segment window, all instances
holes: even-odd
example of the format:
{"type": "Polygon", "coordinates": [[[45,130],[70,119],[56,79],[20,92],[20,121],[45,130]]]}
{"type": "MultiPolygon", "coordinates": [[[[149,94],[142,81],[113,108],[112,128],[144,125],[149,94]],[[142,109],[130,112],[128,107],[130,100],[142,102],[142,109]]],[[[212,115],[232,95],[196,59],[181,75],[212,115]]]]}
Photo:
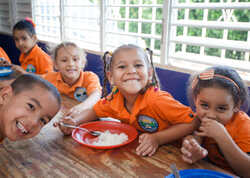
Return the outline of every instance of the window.
{"type": "Polygon", "coordinates": [[[165,54],[168,56],[169,61],[167,61],[173,65],[186,64],[192,65],[203,64],[209,65],[213,64],[225,64],[230,65],[237,69],[248,72],[250,68],[250,59],[249,55],[250,47],[250,10],[248,0],[243,1],[233,0],[224,1],[222,0],[181,0],[177,1],[172,1],[171,8],[171,17],[167,26],[169,30],[168,39],[169,44],[165,54]]]}
{"type": "Polygon", "coordinates": [[[0,30],[1,32],[5,32],[5,33],[10,31],[11,29],[9,8],[9,1],[0,0],[0,30]]]}
{"type": "Polygon", "coordinates": [[[142,0],[52,0],[33,0],[33,14],[37,27],[39,38],[47,41],[58,42],[68,40],[76,42],[83,48],[96,51],[102,51],[111,50],[123,43],[135,43],[143,47],[148,47],[154,50],[155,55],[154,62],[164,64],[193,69],[196,65],[199,70],[202,65],[227,64],[249,74],[250,64],[250,4],[249,0],[142,0]]]}

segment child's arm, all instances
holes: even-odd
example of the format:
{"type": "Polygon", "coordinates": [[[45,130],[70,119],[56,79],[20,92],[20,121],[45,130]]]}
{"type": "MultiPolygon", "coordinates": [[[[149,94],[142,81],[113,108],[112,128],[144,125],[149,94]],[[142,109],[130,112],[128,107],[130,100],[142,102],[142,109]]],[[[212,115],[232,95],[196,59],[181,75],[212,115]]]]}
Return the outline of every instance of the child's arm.
{"type": "Polygon", "coordinates": [[[71,108],[65,115],[70,117],[74,119],[74,117],[77,117],[78,113],[79,113],[87,109],[89,109],[93,107],[101,97],[101,92],[98,90],[93,91],[91,94],[90,94],[86,100],[79,104],[71,108]]]}
{"type": "Polygon", "coordinates": [[[93,109],[91,108],[83,110],[79,113],[73,118],[66,116],[61,119],[60,119],[59,123],[57,123],[53,126],[59,126],[60,130],[62,131],[64,135],[70,135],[72,133],[73,129],[61,126],[60,123],[61,122],[65,123],[66,124],[74,125],[76,126],[86,122],[92,121],[97,119],[97,117],[93,109]]]}
{"type": "Polygon", "coordinates": [[[182,156],[183,160],[186,162],[191,164],[202,159],[207,156],[208,153],[206,149],[201,146],[202,140],[202,138],[198,136],[194,135],[190,135],[186,137],[183,140],[181,151],[183,155],[182,156]]]}
{"type": "Polygon", "coordinates": [[[215,120],[208,119],[204,118],[201,123],[200,132],[197,133],[197,135],[202,136],[207,136],[212,138],[215,139],[215,140],[226,159],[234,171],[239,175],[243,177],[248,177],[249,175],[250,161],[250,156],[246,153],[242,151],[239,147],[234,141],[223,125],[215,120]]]}
{"type": "Polygon", "coordinates": [[[151,134],[146,133],[139,136],[139,144],[140,144],[136,149],[136,153],[139,155],[145,156],[148,155],[150,156],[154,154],[158,147],[160,145],[172,142],[185,136],[192,133],[198,126],[199,122],[198,119],[194,119],[191,123],[180,124],[174,125],[164,130],[151,134]]]}

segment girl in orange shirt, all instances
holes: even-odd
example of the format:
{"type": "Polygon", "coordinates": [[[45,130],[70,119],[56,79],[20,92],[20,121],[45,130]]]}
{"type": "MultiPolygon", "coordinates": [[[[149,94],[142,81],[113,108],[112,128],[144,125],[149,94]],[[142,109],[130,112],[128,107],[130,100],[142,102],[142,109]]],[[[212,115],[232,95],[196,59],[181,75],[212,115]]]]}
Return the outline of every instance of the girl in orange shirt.
{"type": "Polygon", "coordinates": [[[215,164],[225,169],[233,171],[240,176],[245,177],[249,177],[250,159],[250,118],[245,112],[240,111],[240,107],[246,103],[248,103],[249,98],[248,89],[244,84],[238,73],[232,68],[224,66],[216,66],[210,68],[199,74],[197,74],[190,78],[190,82],[188,90],[191,103],[195,106],[197,115],[201,121],[201,125],[194,135],[189,136],[184,139],[182,148],[183,158],[184,162],[193,163],[207,156],[208,154],[208,159],[215,164]]]}
{"type": "Polygon", "coordinates": [[[88,71],[83,71],[84,68],[87,61],[86,56],[83,50],[78,47],[75,43],[69,42],[63,42],[56,47],[54,53],[54,66],[57,72],[50,72],[42,76],[54,85],[58,89],[60,93],[78,101],[80,103],[72,108],[68,111],[65,111],[65,115],[71,118],[73,118],[80,112],[85,109],[90,108],[99,100],[101,96],[102,88],[99,81],[99,77],[95,73],[88,71]]]}
{"type": "Polygon", "coordinates": [[[11,64],[11,61],[8,56],[5,52],[3,48],[1,46],[0,48],[0,64],[4,64],[7,65],[11,64]]]}
{"type": "MultiPolygon", "coordinates": [[[[99,117],[113,117],[133,126],[143,133],[139,137],[139,145],[136,149],[136,154],[144,156],[150,156],[155,153],[159,145],[165,144],[176,140],[188,134],[192,133],[196,126],[196,119],[193,119],[193,115],[191,109],[177,101],[168,93],[158,89],[158,82],[152,60],[152,50],[147,50],[150,54],[150,58],[148,58],[148,54],[140,47],[133,45],[123,45],[114,51],[114,52],[110,57],[110,53],[106,52],[103,58],[104,60],[104,72],[105,80],[104,87],[106,87],[107,80],[115,88],[112,93],[108,96],[104,93],[105,97],[96,103],[92,109],[85,110],[79,114],[78,118],[72,119],[64,119],[63,122],[77,125],[81,123],[91,121],[96,119],[99,117]]],[[[71,133],[72,130],[66,128],[62,128],[65,133],[71,133]]]]}
{"type": "Polygon", "coordinates": [[[13,36],[15,43],[16,47],[20,50],[21,53],[19,58],[19,62],[20,62],[22,68],[28,72],[33,73],[39,74],[43,74],[53,70],[53,64],[49,55],[42,50],[42,49],[38,47],[37,42],[37,38],[35,30],[35,25],[31,19],[26,18],[26,19],[20,21],[15,24],[13,28],[13,36]]]}

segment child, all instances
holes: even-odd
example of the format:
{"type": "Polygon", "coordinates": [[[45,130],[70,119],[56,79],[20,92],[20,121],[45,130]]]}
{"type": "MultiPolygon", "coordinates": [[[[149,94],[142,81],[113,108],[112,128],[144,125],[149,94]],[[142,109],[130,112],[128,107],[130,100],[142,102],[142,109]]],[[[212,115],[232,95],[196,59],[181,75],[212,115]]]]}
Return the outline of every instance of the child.
{"type": "MultiPolygon", "coordinates": [[[[124,45],[115,50],[115,51],[110,58],[108,52],[105,53],[104,57],[104,66],[105,80],[110,82],[111,86],[115,86],[111,94],[97,102],[92,109],[86,110],[78,115],[79,117],[74,120],[72,120],[65,118],[62,121],[66,123],[78,125],[78,124],[96,119],[98,117],[113,117],[133,126],[143,133],[139,138],[139,145],[136,149],[136,154],[144,156],[148,155],[150,156],[154,154],[158,147],[160,145],[171,142],[191,133],[195,128],[195,121],[191,109],[183,105],[177,101],[168,93],[158,89],[158,83],[152,60],[152,51],[150,51],[150,62],[146,52],[140,47],[133,45],[124,45]]],[[[71,130],[64,127],[62,131],[69,134],[71,130]]],[[[105,81],[104,86],[107,85],[105,81]]]]}
{"type": "Polygon", "coordinates": [[[11,61],[6,53],[2,47],[0,47],[0,64],[11,64],[11,61]]]}
{"type": "Polygon", "coordinates": [[[13,28],[13,36],[16,46],[20,51],[21,53],[19,59],[20,65],[21,63],[22,68],[28,72],[39,74],[43,74],[48,72],[53,71],[53,65],[50,56],[44,52],[41,48],[38,47],[37,42],[37,38],[35,30],[35,26],[31,19],[26,18],[25,20],[22,20],[16,23],[13,28]]]}
{"type": "Polygon", "coordinates": [[[70,117],[74,117],[79,112],[85,109],[90,108],[100,99],[101,95],[101,87],[98,76],[92,72],[83,72],[83,68],[85,67],[86,61],[85,54],[76,44],[69,42],[65,42],[60,44],[55,48],[54,57],[54,67],[59,72],[51,72],[43,75],[43,77],[57,87],[57,88],[61,94],[66,95],[76,100],[81,103],[73,107],[70,111],[64,114],[70,117]]]}
{"type": "Polygon", "coordinates": [[[48,123],[55,115],[58,111],[61,104],[60,95],[56,88],[51,84],[45,80],[33,74],[23,74],[8,86],[6,86],[0,90],[0,138],[1,142],[5,137],[13,141],[21,140],[26,139],[33,137],[39,133],[42,127],[48,123]]]}
{"type": "Polygon", "coordinates": [[[190,84],[188,89],[189,95],[196,108],[196,112],[201,122],[199,129],[194,136],[189,136],[184,139],[182,148],[183,160],[189,163],[193,163],[203,158],[208,154],[208,158],[214,163],[222,168],[235,171],[239,175],[245,177],[249,176],[250,160],[250,120],[247,114],[241,111],[240,110],[240,106],[248,102],[248,90],[247,88],[238,74],[234,69],[224,66],[215,66],[217,67],[212,67],[197,75],[196,75],[190,79],[190,84]],[[202,139],[197,137],[202,137],[202,139]]]}

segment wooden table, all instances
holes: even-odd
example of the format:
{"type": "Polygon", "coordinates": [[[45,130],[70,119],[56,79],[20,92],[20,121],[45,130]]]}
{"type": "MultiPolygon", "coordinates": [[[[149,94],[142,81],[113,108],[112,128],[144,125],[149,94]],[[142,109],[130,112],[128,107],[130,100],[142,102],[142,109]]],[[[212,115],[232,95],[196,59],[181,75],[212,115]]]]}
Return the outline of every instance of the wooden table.
{"type": "MultiPolygon", "coordinates": [[[[111,178],[126,178],[133,177],[146,178],[163,177],[171,173],[170,164],[175,163],[179,169],[190,169],[197,168],[215,170],[222,172],[226,172],[225,171],[204,161],[191,165],[183,162],[181,158],[179,149],[172,145],[165,145],[160,147],[155,155],[151,157],[144,157],[136,155],[135,150],[138,144],[138,140],[119,148],[108,150],[99,150],[86,147],[79,144],[73,140],[70,136],[66,137],[58,130],[60,129],[52,127],[53,121],[51,121],[41,132],[38,136],[28,140],[15,142],[11,142],[7,139],[0,147],[0,177],[12,177],[16,178],[23,177],[46,178],[62,178],[66,177],[75,178],[81,177],[82,178],[88,177],[93,178],[102,178],[106,177],[111,178]]],[[[75,102],[64,102],[66,107],[70,107],[75,102]]]]}

